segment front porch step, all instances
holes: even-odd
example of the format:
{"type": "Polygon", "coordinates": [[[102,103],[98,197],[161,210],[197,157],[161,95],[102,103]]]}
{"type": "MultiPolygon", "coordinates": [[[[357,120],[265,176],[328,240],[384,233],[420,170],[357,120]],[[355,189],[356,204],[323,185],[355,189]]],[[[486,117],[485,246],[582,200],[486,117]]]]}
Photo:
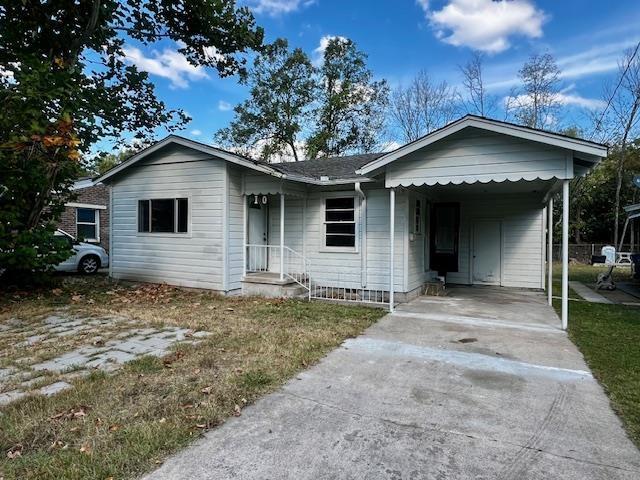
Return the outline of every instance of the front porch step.
{"type": "Polygon", "coordinates": [[[297,283],[290,278],[286,277],[282,280],[280,278],[280,274],[276,272],[256,272],[254,273],[247,273],[243,279],[243,282],[261,284],[275,285],[279,285],[284,286],[297,283]]]}
{"type": "Polygon", "coordinates": [[[279,273],[271,272],[257,272],[255,273],[249,273],[243,278],[242,285],[242,290],[244,295],[260,296],[273,298],[286,297],[297,297],[308,292],[305,288],[291,279],[286,277],[281,281],[279,273]]]}

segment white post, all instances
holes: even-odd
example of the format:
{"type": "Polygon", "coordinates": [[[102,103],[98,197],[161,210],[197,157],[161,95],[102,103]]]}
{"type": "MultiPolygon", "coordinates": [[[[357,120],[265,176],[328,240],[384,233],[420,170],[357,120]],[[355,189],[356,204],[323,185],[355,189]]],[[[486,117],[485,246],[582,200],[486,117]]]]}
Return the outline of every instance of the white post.
{"type": "Polygon", "coordinates": [[[390,279],[389,290],[389,301],[390,305],[389,308],[390,312],[394,312],[394,248],[395,226],[395,189],[391,187],[390,192],[390,271],[389,275],[390,279]]]}
{"type": "Polygon", "coordinates": [[[285,198],[284,193],[280,193],[280,281],[284,280],[284,232],[285,220],[284,216],[285,212],[285,204],[284,206],[285,198]]]}
{"type": "Polygon", "coordinates": [[[248,204],[248,198],[246,194],[242,194],[243,210],[243,278],[246,277],[247,271],[247,248],[248,239],[247,235],[248,225],[248,204]]]}
{"type": "Polygon", "coordinates": [[[547,228],[548,247],[547,252],[547,263],[548,273],[547,282],[548,304],[552,306],[553,286],[553,198],[548,199],[547,214],[548,223],[547,228]]]}
{"type": "Polygon", "coordinates": [[[563,180],[563,186],[562,190],[563,194],[563,205],[562,228],[562,298],[561,317],[563,330],[566,330],[568,326],[568,278],[569,258],[568,247],[569,225],[569,180],[563,180]]]}

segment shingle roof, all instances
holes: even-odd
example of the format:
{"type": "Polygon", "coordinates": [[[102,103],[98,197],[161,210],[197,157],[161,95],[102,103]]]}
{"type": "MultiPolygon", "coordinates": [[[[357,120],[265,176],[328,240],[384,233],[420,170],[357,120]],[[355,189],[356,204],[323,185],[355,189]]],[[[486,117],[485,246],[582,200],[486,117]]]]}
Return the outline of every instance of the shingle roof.
{"type": "Polygon", "coordinates": [[[316,179],[325,176],[331,179],[351,179],[361,177],[354,172],[363,166],[383,155],[383,153],[372,153],[368,154],[363,154],[334,157],[327,157],[295,162],[271,163],[267,165],[272,168],[287,175],[297,175],[309,177],[316,179]]]}

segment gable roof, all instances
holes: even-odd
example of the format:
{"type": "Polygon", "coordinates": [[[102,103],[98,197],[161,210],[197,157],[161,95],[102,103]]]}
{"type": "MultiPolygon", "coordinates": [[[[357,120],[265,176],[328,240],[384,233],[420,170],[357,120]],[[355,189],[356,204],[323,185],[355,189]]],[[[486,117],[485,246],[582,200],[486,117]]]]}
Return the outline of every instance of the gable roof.
{"type": "Polygon", "coordinates": [[[144,149],[120,164],[115,166],[94,180],[94,182],[102,182],[110,178],[133,165],[151,154],[171,144],[175,144],[191,148],[200,152],[221,158],[232,163],[278,177],[283,177],[282,173],[273,169],[268,164],[258,161],[227,151],[214,147],[173,134],[166,137],[162,140],[144,149]]]}
{"type": "Polygon", "coordinates": [[[355,172],[362,167],[383,155],[383,153],[371,153],[369,154],[363,154],[332,157],[325,157],[295,162],[286,162],[273,164],[269,164],[270,167],[281,172],[289,176],[294,175],[319,180],[327,176],[327,180],[348,179],[357,179],[363,177],[355,172]]]}
{"type": "Polygon", "coordinates": [[[366,175],[402,157],[436,142],[466,128],[471,127],[533,141],[574,151],[581,154],[581,159],[585,160],[594,164],[601,158],[606,156],[608,152],[608,147],[602,144],[547,131],[473,115],[467,115],[414,141],[400,147],[375,159],[358,170],[357,174],[366,175]]]}

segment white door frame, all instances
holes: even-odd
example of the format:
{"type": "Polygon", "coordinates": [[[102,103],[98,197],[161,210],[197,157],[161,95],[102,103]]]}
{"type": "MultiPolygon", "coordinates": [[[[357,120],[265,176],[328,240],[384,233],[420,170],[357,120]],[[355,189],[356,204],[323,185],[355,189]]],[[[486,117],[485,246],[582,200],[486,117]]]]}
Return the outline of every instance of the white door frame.
{"type": "Polygon", "coordinates": [[[503,284],[503,273],[504,233],[503,222],[501,218],[484,217],[480,218],[475,218],[471,220],[470,245],[470,266],[469,270],[470,274],[470,284],[502,286],[503,284]],[[499,282],[494,283],[477,281],[474,279],[475,259],[475,233],[476,225],[482,222],[497,222],[500,230],[499,251],[499,265],[500,271],[499,278],[499,282]]]}
{"type": "MultiPolygon", "coordinates": [[[[263,213],[264,219],[264,234],[266,238],[259,243],[269,246],[270,229],[269,220],[270,222],[269,207],[269,203],[265,204],[261,204],[261,208],[259,210],[263,213]]],[[[256,209],[251,208],[250,204],[254,196],[252,195],[247,195],[246,200],[247,216],[245,225],[247,244],[252,244],[251,237],[251,211],[256,209]]],[[[270,262],[269,261],[269,252],[267,248],[267,251],[263,252],[265,255],[264,260],[266,263],[265,268],[268,270],[270,262]]],[[[250,252],[248,252],[247,259],[247,263],[251,264],[250,252]]],[[[260,195],[258,196],[261,198],[264,196],[260,195]]]]}

